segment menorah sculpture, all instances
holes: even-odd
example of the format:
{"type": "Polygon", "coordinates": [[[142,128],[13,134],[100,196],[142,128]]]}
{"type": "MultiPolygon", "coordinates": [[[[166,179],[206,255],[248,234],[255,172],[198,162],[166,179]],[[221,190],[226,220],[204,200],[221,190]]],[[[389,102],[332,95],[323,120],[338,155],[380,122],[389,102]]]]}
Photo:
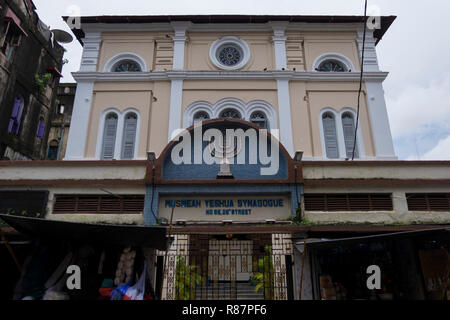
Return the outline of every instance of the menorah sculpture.
{"type": "Polygon", "coordinates": [[[231,171],[229,159],[235,158],[242,150],[242,141],[238,137],[234,137],[233,141],[229,141],[228,136],[225,143],[223,138],[221,143],[215,139],[214,143],[214,147],[212,151],[212,144],[209,145],[211,155],[217,159],[221,159],[220,164],[220,171],[217,176],[217,179],[235,179],[231,171]]]}

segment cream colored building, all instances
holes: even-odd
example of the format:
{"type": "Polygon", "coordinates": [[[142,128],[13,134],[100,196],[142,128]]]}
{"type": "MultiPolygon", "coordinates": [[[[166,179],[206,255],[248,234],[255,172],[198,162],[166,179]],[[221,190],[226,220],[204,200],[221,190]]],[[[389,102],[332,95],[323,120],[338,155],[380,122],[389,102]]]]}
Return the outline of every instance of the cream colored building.
{"type": "MultiPolygon", "coordinates": [[[[346,159],[353,138],[344,134],[343,116],[350,126],[355,124],[361,62],[363,31],[360,17],[334,18],[325,16],[318,19],[300,16],[289,19],[274,17],[231,16],[222,21],[220,17],[156,17],[148,16],[123,19],[111,17],[82,18],[82,29],[77,34],[84,45],[80,71],[74,73],[78,87],[66,160],[99,160],[106,157],[102,154],[105,120],[112,113],[117,123],[113,154],[107,154],[106,159],[123,159],[125,117],[131,113],[138,119],[133,152],[124,158],[146,159],[147,152],[155,152],[157,157],[178,130],[192,125],[195,116],[212,119],[220,117],[221,113],[230,109],[236,112],[239,118],[250,121],[262,116],[266,119],[268,128],[274,133],[292,156],[299,150],[304,151],[304,160],[346,159]],[[323,124],[326,116],[333,120],[334,137],[327,156],[323,124]],[[239,56],[237,61],[223,63],[218,56],[225,49],[239,56]],[[343,72],[318,72],[330,61],[343,72]],[[127,70],[140,72],[114,72],[127,70]]],[[[375,46],[395,18],[384,16],[381,30],[368,33],[365,48],[365,78],[361,101],[360,130],[357,139],[358,160],[396,160],[391,136],[382,83],[389,74],[379,69],[375,46]]]]}
{"type": "MultiPolygon", "coordinates": [[[[149,271],[154,285],[160,283],[162,299],[176,299],[176,273],[180,259],[200,270],[202,283],[190,297],[200,299],[320,299],[319,275],[314,255],[303,255],[305,238],[341,238],[397,232],[420,232],[448,227],[450,220],[450,161],[422,162],[398,161],[394,150],[383,88],[388,72],[379,69],[376,46],[396,17],[381,17],[381,29],[367,30],[362,61],[364,17],[347,16],[99,16],[81,18],[81,28],[73,30],[83,47],[80,70],[73,73],[77,86],[65,160],[50,162],[0,162],[0,190],[44,190],[47,194],[45,219],[68,222],[150,226],[172,224],[175,237],[169,248],[167,261],[162,262],[165,252],[155,251],[149,265],[161,264],[149,271]],[[177,163],[169,156],[181,144],[179,138],[193,136],[200,120],[204,129],[269,129],[256,141],[279,145],[279,169],[276,175],[265,177],[258,173],[263,163],[238,165],[177,163]],[[259,273],[269,274],[272,279],[268,291],[255,293],[248,281],[259,273]],[[358,128],[355,140],[358,99],[362,63],[364,67],[358,128]],[[262,259],[271,265],[269,271],[258,271],[256,266],[262,259]],[[225,179],[224,171],[234,179],[225,179]]],[[[408,242],[403,248],[412,249],[408,242]]]]}

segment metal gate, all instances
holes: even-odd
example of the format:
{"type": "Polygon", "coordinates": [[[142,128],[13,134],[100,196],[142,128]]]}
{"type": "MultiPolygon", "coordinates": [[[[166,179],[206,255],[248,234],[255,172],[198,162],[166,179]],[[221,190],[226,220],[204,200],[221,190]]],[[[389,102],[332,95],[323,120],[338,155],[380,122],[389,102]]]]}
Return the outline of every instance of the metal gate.
{"type": "Polygon", "coordinates": [[[262,234],[258,235],[222,235],[218,236],[206,235],[176,235],[168,252],[157,251],[158,258],[157,269],[164,269],[156,272],[157,291],[162,299],[167,300],[282,300],[293,299],[292,258],[293,250],[290,234],[262,234]]]}

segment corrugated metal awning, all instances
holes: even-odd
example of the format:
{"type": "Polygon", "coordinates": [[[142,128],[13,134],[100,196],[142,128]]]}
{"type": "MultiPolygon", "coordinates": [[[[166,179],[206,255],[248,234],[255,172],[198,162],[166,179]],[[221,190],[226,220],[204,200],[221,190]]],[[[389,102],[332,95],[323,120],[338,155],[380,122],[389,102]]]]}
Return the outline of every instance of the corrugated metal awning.
{"type": "Polygon", "coordinates": [[[27,32],[21,27],[21,20],[17,16],[12,10],[8,8],[6,15],[4,17],[4,21],[8,22],[9,21],[13,22],[18,28],[25,36],[28,36],[27,32]]]}
{"type": "Polygon", "coordinates": [[[301,241],[298,238],[295,242],[295,247],[301,252],[303,251],[303,247],[306,242],[306,246],[310,248],[323,249],[350,245],[355,243],[359,243],[371,241],[380,241],[398,239],[404,239],[416,237],[440,235],[445,235],[450,236],[450,226],[446,225],[441,227],[436,227],[435,229],[431,229],[408,231],[397,232],[393,233],[379,234],[366,236],[355,237],[351,237],[335,239],[305,239],[301,241]]]}
{"type": "Polygon", "coordinates": [[[0,214],[0,218],[4,220],[9,226],[24,234],[33,238],[42,238],[52,240],[67,240],[82,243],[96,243],[108,245],[141,246],[154,248],[165,251],[167,242],[167,227],[155,226],[117,225],[95,224],[66,222],[42,219],[0,214]]]}
{"type": "Polygon", "coordinates": [[[57,66],[49,66],[47,69],[47,71],[51,72],[55,74],[55,76],[62,77],[63,77],[62,73],[55,67],[57,66]]]}

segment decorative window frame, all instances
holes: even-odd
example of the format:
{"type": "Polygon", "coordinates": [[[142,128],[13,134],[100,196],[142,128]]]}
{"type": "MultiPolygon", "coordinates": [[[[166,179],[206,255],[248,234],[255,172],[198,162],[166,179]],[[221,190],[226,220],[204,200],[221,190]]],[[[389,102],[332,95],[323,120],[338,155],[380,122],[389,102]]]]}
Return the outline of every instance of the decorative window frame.
{"type": "Polygon", "coordinates": [[[187,128],[193,125],[193,119],[195,114],[200,111],[206,112],[210,117],[210,119],[217,119],[224,110],[229,109],[236,109],[242,116],[242,120],[250,122],[250,118],[253,113],[258,111],[262,112],[266,115],[267,119],[268,128],[270,131],[274,130],[278,130],[278,117],[275,108],[268,102],[261,100],[256,100],[252,101],[247,104],[239,99],[235,98],[226,98],[220,100],[214,104],[204,101],[195,102],[188,106],[185,111],[183,117],[183,128],[187,128]]]}
{"type": "Polygon", "coordinates": [[[218,68],[224,70],[238,70],[244,68],[249,62],[251,57],[251,53],[249,45],[244,41],[236,37],[228,36],[217,40],[211,45],[209,54],[211,62],[218,68]],[[222,46],[226,44],[231,44],[237,46],[241,49],[243,53],[243,57],[240,63],[236,65],[232,66],[226,66],[221,63],[217,58],[217,50],[222,46]]]}
{"type": "Polygon", "coordinates": [[[241,115],[241,120],[247,120],[247,117],[246,104],[242,101],[238,99],[232,98],[227,98],[220,100],[215,104],[213,109],[214,111],[214,118],[219,118],[222,112],[223,112],[228,109],[234,109],[238,111],[241,115]]]}
{"type": "Polygon", "coordinates": [[[104,129],[106,117],[108,114],[113,113],[117,115],[118,119],[116,137],[114,153],[114,160],[121,160],[122,156],[122,151],[123,135],[125,120],[126,116],[130,113],[135,113],[137,117],[137,125],[135,141],[135,145],[134,156],[133,160],[144,160],[144,158],[141,159],[137,157],[139,148],[139,142],[141,122],[141,116],[139,111],[135,108],[128,108],[121,112],[121,111],[116,108],[110,108],[103,111],[100,118],[98,132],[96,150],[95,160],[101,160],[102,149],[103,143],[103,139],[104,129]]]}
{"type": "Polygon", "coordinates": [[[20,135],[20,131],[22,123],[22,118],[25,107],[25,100],[23,96],[19,94],[19,95],[15,96],[14,98],[13,109],[9,117],[8,133],[11,134],[18,136],[20,135]],[[13,130],[14,124],[12,114],[14,111],[15,106],[17,101],[20,103],[18,107],[17,114],[15,119],[18,125],[16,129],[17,130],[13,130]]]}
{"type": "Polygon", "coordinates": [[[187,128],[193,125],[193,123],[194,117],[197,112],[204,112],[208,114],[210,119],[214,119],[215,115],[213,111],[213,107],[209,102],[203,101],[199,101],[192,104],[185,110],[183,120],[183,128],[187,128]]]}
{"type": "Polygon", "coordinates": [[[141,70],[141,72],[146,72],[148,69],[145,61],[142,57],[137,54],[129,52],[125,52],[127,53],[122,53],[118,54],[113,57],[105,64],[103,72],[114,72],[114,68],[119,62],[124,61],[132,61],[136,63],[140,66],[141,70]]]}
{"type": "MultiPolygon", "coordinates": [[[[356,124],[357,115],[355,111],[351,108],[346,107],[342,109],[338,112],[334,109],[330,107],[326,107],[320,111],[319,116],[319,124],[323,159],[334,161],[341,161],[347,158],[345,146],[345,141],[342,122],[342,117],[344,113],[351,113],[356,124]],[[339,159],[331,159],[327,157],[325,140],[323,124],[322,118],[325,113],[329,113],[333,114],[335,121],[339,155],[339,159]]],[[[355,160],[361,160],[366,158],[365,145],[364,147],[362,131],[358,129],[356,142],[359,154],[359,157],[355,160]]],[[[358,126],[361,130],[361,120],[358,126]]]]}
{"type": "Polygon", "coordinates": [[[338,114],[334,109],[330,108],[324,108],[319,114],[319,123],[321,139],[322,151],[323,157],[324,159],[333,160],[341,160],[342,155],[341,154],[341,139],[339,138],[340,134],[340,129],[337,125],[336,123],[338,115],[338,114]],[[327,150],[324,131],[323,118],[326,113],[328,113],[332,114],[335,122],[336,133],[337,137],[338,152],[339,156],[337,159],[333,158],[328,158],[327,154],[327,150]]]}
{"type": "Polygon", "coordinates": [[[334,60],[340,62],[344,67],[346,72],[352,71],[356,71],[354,66],[351,60],[345,56],[341,54],[333,52],[331,53],[327,53],[323,54],[316,58],[316,59],[313,64],[312,71],[317,72],[321,72],[316,70],[324,62],[328,60],[334,60]]]}
{"type": "Polygon", "coordinates": [[[207,115],[208,119],[205,120],[210,120],[211,118],[208,112],[199,110],[200,111],[195,112],[193,118],[193,122],[195,122],[195,116],[200,113],[203,113],[207,115]]]}

